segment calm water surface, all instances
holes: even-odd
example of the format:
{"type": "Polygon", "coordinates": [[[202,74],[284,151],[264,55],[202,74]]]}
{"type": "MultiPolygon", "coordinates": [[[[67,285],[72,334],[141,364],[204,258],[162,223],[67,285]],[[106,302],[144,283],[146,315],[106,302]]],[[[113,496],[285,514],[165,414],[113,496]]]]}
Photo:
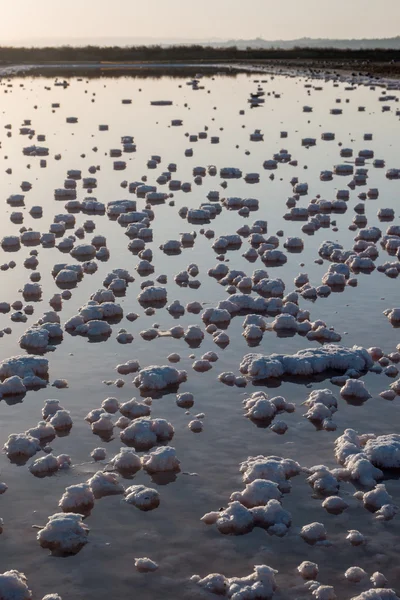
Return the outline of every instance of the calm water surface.
{"type": "MultiPolygon", "coordinates": [[[[360,86],[349,92],[328,82],[308,96],[304,78],[268,77],[262,85],[267,94],[264,107],[251,111],[246,100],[257,86],[252,75],[220,76],[203,78],[204,90],[193,91],[184,78],[128,78],[69,79],[66,90],[45,77],[3,80],[0,125],[1,195],[0,237],[18,233],[19,227],[8,219],[13,210],[5,202],[10,194],[19,193],[21,181],[30,181],[33,189],[25,194],[24,226],[46,233],[56,214],[65,212],[63,202],[54,200],[54,188],[62,187],[68,169],[81,169],[84,177],[90,165],[98,165],[97,186],[92,195],[103,202],[135,196],[120,187],[121,180],[136,181],[146,174],[151,185],[171,161],[179,166],[172,178],[192,182],[192,192],[174,192],[175,206],[155,205],[153,253],[154,275],[142,278],[133,270],[139,259],[128,251],[124,229],[104,216],[76,214],[77,227],[90,217],[97,224],[94,234],[105,234],[111,257],[92,275],[85,275],[60,313],[62,324],[79,310],[114,267],[127,268],[136,278],[119,301],[125,314],[133,310],[141,315],[133,324],[123,319],[107,342],[94,344],[66,333],[62,344],[49,357],[50,379],[67,378],[69,389],[29,392],[21,404],[0,403],[0,442],[2,446],[10,433],[23,432],[39,421],[44,400],[56,396],[75,420],[70,435],[52,441],[55,454],[70,453],[74,467],[44,480],[33,477],[26,466],[18,467],[0,454],[1,478],[10,488],[0,500],[0,515],[6,523],[0,541],[0,572],[17,568],[26,574],[35,599],[56,590],[65,600],[75,598],[104,600],[113,596],[143,599],[204,597],[188,580],[193,573],[221,572],[228,576],[249,574],[255,564],[267,564],[279,570],[277,599],[311,598],[294,570],[303,559],[319,563],[321,583],[334,585],[339,598],[348,599],[366,587],[348,584],[342,575],[349,566],[358,565],[371,572],[381,570],[394,588],[400,589],[398,518],[388,523],[379,522],[353,498],[353,485],[341,485],[341,494],[351,505],[340,517],[327,514],[302,475],[293,480],[293,490],[282,503],[293,515],[293,526],[285,538],[272,537],[260,529],[239,537],[224,536],[199,520],[204,513],[227,505],[231,492],[243,488],[238,465],[249,456],[259,454],[292,457],[308,468],[318,463],[334,467],[333,442],[349,426],[361,432],[400,433],[400,402],[385,402],[377,395],[392,382],[386,376],[369,373],[364,380],[373,397],[361,407],[339,402],[336,432],[317,431],[303,416],[302,404],[310,390],[304,383],[277,383],[270,395],[281,395],[298,406],[295,413],[283,416],[290,428],[283,437],[258,427],[243,417],[242,399],[257,388],[250,383],[245,390],[220,384],[217,378],[222,371],[237,371],[243,355],[250,351],[242,334],[243,317],[234,317],[229,328],[230,345],[221,351],[207,334],[200,348],[192,351],[184,341],[165,338],[146,343],[138,333],[158,322],[162,330],[177,325],[201,324],[200,315],[186,314],[177,321],[164,308],[147,317],[137,301],[141,280],[168,274],[168,302],[179,299],[182,304],[195,300],[212,307],[228,295],[206,272],[218,262],[209,240],[198,234],[194,247],[177,256],[165,256],[158,246],[186,231],[199,231],[204,225],[191,225],[177,215],[180,206],[198,207],[212,188],[224,195],[259,198],[260,208],[246,219],[225,210],[209,226],[218,235],[235,233],[242,224],[265,218],[270,235],[283,228],[286,237],[299,235],[305,240],[302,254],[289,254],[286,266],[268,269],[270,276],[283,278],[288,292],[293,289],[293,279],[300,271],[309,273],[311,283],[318,286],[329,264],[315,265],[319,243],[329,239],[351,249],[355,233],[348,230],[359,191],[379,187],[379,199],[366,201],[367,225],[387,228],[376,217],[379,206],[398,209],[399,182],[386,180],[384,169],[369,168],[368,185],[351,191],[347,214],[333,216],[340,231],[322,228],[311,237],[301,233],[302,222],[283,221],[293,176],[309,183],[309,195],[300,199],[299,206],[306,206],[315,195],[334,200],[337,190],[346,188],[349,178],[336,177],[330,182],[320,182],[319,173],[342,161],[338,144],[355,149],[370,148],[391,167],[399,167],[399,122],[394,101],[390,112],[382,113],[381,91],[360,86]],[[107,387],[103,381],[116,379],[115,365],[136,358],[142,366],[168,364],[167,355],[177,351],[182,357],[179,368],[188,370],[188,380],[179,390],[194,392],[195,404],[189,415],[176,406],[174,392],[153,400],[152,416],[168,419],[175,427],[173,442],[184,471],[166,485],[141,471],[133,479],[160,489],[161,505],[147,514],[125,504],[119,495],[98,500],[87,522],[91,540],[76,557],[55,558],[39,547],[32,524],[43,525],[55,511],[66,486],[85,481],[102,466],[91,462],[90,453],[97,445],[106,447],[109,459],[121,448],[118,429],[108,444],[94,436],[84,416],[110,395],[122,402],[140,394],[127,375],[124,388],[107,387]],[[244,173],[260,172],[260,183],[251,186],[242,179],[229,181],[225,193],[219,177],[205,177],[201,186],[193,183],[193,166],[239,167],[244,173]],[[325,523],[332,546],[327,548],[310,547],[298,535],[301,526],[316,520],[325,523]],[[109,149],[119,147],[122,135],[134,135],[137,152],[120,157],[128,163],[125,171],[114,171],[109,149]],[[199,264],[201,287],[197,290],[177,287],[173,276],[193,262],[199,264]],[[298,162],[298,166],[279,165],[273,181],[261,165],[284,146],[298,162]],[[198,357],[212,349],[221,357],[207,374],[193,372],[191,354],[198,357]],[[46,170],[39,167],[39,158],[22,156],[22,148],[33,143],[50,147],[46,170]],[[159,564],[159,571],[145,575],[135,572],[134,557],[149,556],[159,564]],[[345,540],[347,529],[360,529],[369,539],[368,545],[354,548],[345,540]],[[36,134],[46,134],[46,143],[17,134],[25,119],[31,119],[36,134]],[[194,435],[186,425],[199,412],[205,412],[203,433],[194,435]],[[118,345],[115,335],[121,326],[134,334],[132,345],[118,345]],[[207,126],[209,138],[191,144],[185,133],[196,134],[207,126]],[[157,170],[148,170],[145,163],[155,153],[163,158],[157,170]],[[43,217],[39,220],[28,215],[30,206],[43,205],[43,217]],[[264,132],[264,142],[251,143],[248,136],[257,128],[264,132]],[[317,146],[308,149],[301,146],[302,137],[317,137],[317,146]],[[150,106],[150,100],[172,99],[173,106],[150,106]],[[335,132],[336,141],[321,141],[323,131],[335,132]],[[329,115],[330,108],[343,107],[343,116],[329,115]],[[170,127],[171,119],[183,119],[183,127],[170,127]],[[68,116],[79,117],[76,126],[65,123],[68,116]],[[4,125],[12,123],[12,137],[6,137],[4,125]],[[374,133],[373,142],[362,140],[365,132],[374,133]],[[212,135],[221,136],[219,145],[209,143],[212,135]],[[304,104],[312,105],[313,113],[302,113],[304,104]],[[183,156],[188,147],[193,147],[193,158],[183,156]],[[101,123],[109,124],[109,131],[98,132],[101,123]],[[122,98],[132,98],[132,105],[121,105],[122,98]],[[280,130],[288,131],[288,139],[280,139],[280,130]],[[62,104],[52,113],[53,102],[62,104]]],[[[381,311],[398,305],[398,282],[376,272],[358,276],[358,286],[313,303],[300,299],[300,307],[310,309],[312,320],[321,319],[341,333],[343,345],[380,346],[388,353],[394,351],[400,337],[381,311]]],[[[0,360],[22,353],[17,340],[47,309],[50,297],[59,291],[50,273],[54,263],[76,262],[68,255],[38,246],[43,297],[26,323],[10,323],[10,315],[0,315],[0,328],[12,326],[12,335],[0,339],[0,360]]],[[[22,264],[32,248],[22,246],[18,253],[1,252],[0,263],[14,259],[18,267],[1,273],[1,301],[14,302],[31,274],[22,264]]],[[[281,338],[267,331],[257,351],[290,353],[317,345],[300,336],[281,338]]],[[[245,239],[241,250],[227,253],[228,266],[248,272],[264,267],[260,260],[251,265],[241,255],[248,245],[245,239]]],[[[400,482],[392,478],[386,484],[396,503],[400,500],[400,482]]],[[[327,380],[312,384],[312,388],[329,387],[339,396],[339,389],[327,380]]],[[[381,248],[377,265],[391,259],[381,248]]],[[[78,181],[77,196],[81,201],[87,194],[78,181]]],[[[146,203],[138,198],[138,211],[146,203]]]]}

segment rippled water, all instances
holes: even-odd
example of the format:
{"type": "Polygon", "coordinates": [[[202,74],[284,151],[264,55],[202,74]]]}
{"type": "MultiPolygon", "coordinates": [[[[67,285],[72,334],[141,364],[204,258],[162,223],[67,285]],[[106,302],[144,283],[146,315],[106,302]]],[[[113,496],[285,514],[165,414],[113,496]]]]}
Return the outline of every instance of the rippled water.
{"type": "MultiPolygon", "coordinates": [[[[379,199],[366,201],[367,224],[387,229],[375,216],[379,207],[398,207],[399,182],[386,179],[384,169],[369,168],[368,185],[351,191],[347,214],[331,216],[337,221],[338,232],[322,228],[311,237],[301,233],[302,223],[283,220],[286,199],[293,194],[289,180],[294,176],[309,183],[309,193],[298,202],[303,207],[317,194],[332,200],[351,178],[335,177],[331,182],[320,182],[319,172],[341,162],[339,147],[370,148],[391,167],[399,167],[398,120],[394,101],[390,112],[381,112],[380,90],[358,85],[352,92],[328,82],[308,96],[304,78],[267,77],[262,85],[267,93],[264,107],[251,111],[246,100],[256,89],[255,75],[219,76],[203,78],[204,90],[193,91],[184,78],[94,78],[89,81],[69,78],[65,89],[46,78],[13,78],[11,88],[3,79],[0,117],[3,201],[0,236],[18,234],[19,227],[8,220],[12,209],[5,203],[25,179],[33,184],[25,195],[24,226],[47,232],[55,214],[64,212],[64,202],[54,200],[54,188],[62,187],[68,169],[81,169],[84,177],[90,165],[99,165],[97,188],[91,194],[103,203],[132,196],[119,186],[122,180],[136,181],[146,174],[151,185],[171,161],[179,166],[174,178],[192,182],[192,192],[174,192],[175,206],[155,205],[153,253],[156,273],[143,279],[133,270],[139,259],[127,250],[128,239],[119,225],[105,216],[76,214],[77,227],[89,218],[96,222],[95,234],[105,235],[111,256],[94,275],[85,275],[60,313],[62,324],[86,302],[112,268],[127,268],[137,279],[118,300],[126,313],[136,311],[141,317],[133,323],[123,319],[106,343],[94,343],[65,333],[63,343],[50,355],[50,379],[67,378],[69,389],[28,392],[22,404],[0,403],[0,444],[13,432],[22,432],[38,423],[45,398],[57,397],[75,420],[70,435],[52,441],[55,454],[70,453],[74,467],[44,480],[33,477],[26,466],[15,467],[4,454],[0,456],[1,478],[10,488],[0,499],[0,515],[6,523],[0,541],[0,571],[17,568],[26,574],[35,599],[55,590],[65,599],[128,596],[142,599],[202,597],[200,590],[188,582],[190,575],[220,572],[228,576],[250,574],[254,565],[266,563],[279,570],[277,599],[310,598],[294,568],[304,559],[320,564],[319,582],[334,585],[338,597],[348,599],[366,588],[346,582],[342,574],[351,565],[384,572],[391,586],[400,588],[398,560],[398,520],[380,523],[353,498],[354,486],[342,483],[341,494],[351,505],[340,517],[325,512],[302,475],[293,480],[293,491],[283,499],[285,508],[293,514],[293,526],[285,538],[272,537],[260,529],[239,537],[224,536],[199,520],[204,513],[227,505],[231,493],[243,487],[238,467],[248,456],[260,454],[291,457],[308,467],[319,463],[334,467],[333,442],[349,426],[361,432],[400,433],[399,401],[386,402],[377,395],[392,382],[384,375],[366,374],[364,380],[373,397],[361,407],[339,401],[336,432],[317,431],[304,417],[302,404],[311,389],[302,382],[275,383],[270,395],[278,393],[297,405],[296,412],[284,417],[290,429],[282,437],[243,418],[242,399],[257,388],[250,383],[246,389],[225,386],[216,379],[221,371],[237,371],[243,355],[250,351],[241,333],[243,317],[234,317],[228,330],[231,342],[221,351],[207,334],[200,348],[193,351],[184,341],[163,337],[147,343],[138,333],[158,322],[162,330],[176,325],[201,324],[200,316],[187,314],[175,321],[164,308],[147,317],[137,301],[141,280],[168,274],[168,301],[179,299],[182,304],[196,300],[213,307],[228,295],[206,272],[218,262],[209,240],[198,234],[194,247],[177,256],[165,256],[158,246],[185,231],[198,231],[204,226],[189,224],[178,216],[180,206],[198,207],[211,189],[220,189],[221,178],[206,176],[200,186],[193,183],[192,168],[199,165],[231,166],[260,174],[260,183],[251,186],[242,179],[228,181],[226,196],[258,197],[261,207],[246,219],[226,210],[209,225],[217,235],[234,233],[242,223],[267,219],[269,235],[282,228],[286,235],[304,238],[304,252],[289,255],[285,266],[268,268],[270,276],[284,279],[287,293],[293,289],[293,279],[300,271],[309,273],[311,283],[318,286],[329,264],[315,265],[319,243],[329,239],[351,249],[355,233],[348,230],[359,191],[379,187],[379,199]],[[84,416],[110,395],[124,401],[140,394],[127,375],[124,388],[107,387],[103,381],[116,379],[115,365],[137,358],[142,366],[167,364],[167,356],[174,351],[182,355],[179,367],[188,371],[188,380],[179,390],[194,392],[195,404],[189,415],[175,405],[175,394],[168,393],[153,401],[152,416],[166,418],[176,428],[173,440],[183,470],[173,482],[151,481],[161,494],[160,508],[146,514],[124,503],[120,495],[98,500],[88,521],[90,542],[75,557],[55,558],[39,547],[33,525],[44,525],[48,516],[58,511],[57,504],[67,485],[84,481],[101,467],[89,458],[94,447],[106,446],[109,459],[120,449],[119,429],[108,444],[94,436],[84,416]],[[39,158],[22,156],[22,147],[38,142],[17,134],[24,119],[31,119],[36,134],[45,134],[50,153],[46,169],[40,169],[39,158]],[[301,526],[316,520],[325,523],[333,547],[309,547],[298,535],[301,526]],[[128,169],[114,172],[108,150],[119,147],[122,135],[134,135],[137,153],[122,155],[128,169]],[[172,277],[192,262],[199,264],[200,289],[178,288],[172,277]],[[298,162],[298,167],[280,164],[272,181],[261,165],[284,146],[298,162]],[[219,360],[207,374],[194,373],[189,355],[200,356],[210,349],[219,353],[219,360]],[[160,565],[158,572],[143,575],[134,571],[134,557],[149,556],[160,565]],[[354,548],[345,540],[347,529],[359,529],[370,539],[368,545],[354,548]],[[199,412],[205,412],[204,432],[194,435],[186,425],[199,412]],[[134,334],[133,344],[122,346],[115,339],[120,326],[134,334]],[[209,138],[192,144],[184,134],[201,132],[207,125],[209,138]],[[153,153],[163,157],[157,170],[148,170],[145,165],[153,153]],[[27,211],[35,204],[43,205],[43,218],[34,220],[27,211]],[[251,143],[248,136],[255,128],[263,130],[264,142],[251,143]],[[317,137],[317,146],[309,149],[301,146],[302,137],[317,137]],[[326,143],[319,138],[323,131],[334,131],[337,140],[326,143]],[[150,100],[173,99],[173,106],[150,106],[150,100]],[[329,115],[330,108],[343,107],[343,116],[329,115]],[[183,119],[183,127],[170,127],[171,119],[183,119]],[[12,138],[4,135],[6,123],[12,123],[12,138]],[[364,132],[374,133],[373,142],[363,142],[364,132]],[[209,144],[211,135],[220,135],[220,145],[209,144]],[[68,116],[79,117],[76,126],[65,123],[68,116]],[[302,113],[304,104],[313,106],[313,113],[302,113]],[[100,123],[109,124],[109,131],[98,132],[100,123]],[[193,147],[193,158],[183,156],[188,147],[193,147]],[[132,98],[132,105],[121,105],[121,98],[132,98]],[[288,139],[280,139],[280,130],[288,130],[288,139]],[[62,105],[52,113],[52,102],[62,105]],[[12,176],[3,172],[12,166],[12,176]]],[[[394,352],[399,336],[381,311],[398,305],[398,282],[376,271],[369,275],[358,275],[358,286],[313,303],[300,299],[300,307],[310,309],[312,320],[322,319],[342,334],[343,345],[381,346],[386,353],[394,352]]],[[[25,323],[11,323],[12,335],[0,339],[0,360],[20,353],[18,337],[46,311],[52,294],[59,291],[50,273],[54,263],[75,262],[72,257],[38,246],[43,299],[25,323]]],[[[30,272],[22,266],[31,249],[23,246],[18,253],[1,253],[0,263],[15,259],[17,267],[1,273],[1,301],[15,302],[30,272]]],[[[317,345],[300,336],[280,338],[273,332],[266,332],[257,352],[288,354],[317,345]]],[[[260,260],[251,265],[241,256],[247,245],[245,239],[241,250],[227,253],[228,266],[248,272],[264,267],[260,260]]],[[[400,495],[398,479],[385,482],[396,503],[400,495]]],[[[326,380],[312,383],[311,388],[329,387],[339,396],[339,389],[326,380]]],[[[150,484],[150,476],[139,471],[133,481],[150,484]]],[[[1,315],[0,328],[10,326],[10,314],[1,315]]],[[[382,249],[376,264],[391,260],[382,249]]],[[[87,195],[78,181],[78,200],[87,195]]],[[[138,198],[138,210],[146,203],[138,198]]]]}

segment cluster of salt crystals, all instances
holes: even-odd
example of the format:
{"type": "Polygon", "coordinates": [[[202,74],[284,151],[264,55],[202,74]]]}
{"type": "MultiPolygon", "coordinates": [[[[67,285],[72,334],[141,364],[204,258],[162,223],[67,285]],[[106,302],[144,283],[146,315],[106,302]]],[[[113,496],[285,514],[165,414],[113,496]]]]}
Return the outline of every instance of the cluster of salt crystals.
{"type": "Polygon", "coordinates": [[[225,596],[234,600],[238,599],[249,600],[252,598],[261,598],[268,599],[272,598],[277,588],[275,577],[277,571],[266,565],[258,565],[254,567],[254,571],[249,575],[241,578],[237,577],[228,578],[220,574],[214,573],[202,578],[198,575],[192,575],[191,581],[206,591],[213,594],[221,596],[225,596]]]}
{"type": "Polygon", "coordinates": [[[282,494],[290,491],[290,478],[300,474],[301,466],[296,461],[273,456],[269,457],[259,456],[250,458],[240,467],[246,487],[243,492],[234,492],[231,497],[227,508],[218,512],[211,512],[204,515],[201,520],[208,525],[215,524],[221,533],[239,535],[247,533],[255,527],[265,528],[270,535],[285,536],[291,524],[291,514],[281,506],[282,494]]]}
{"type": "Polygon", "coordinates": [[[348,348],[332,345],[326,345],[321,348],[302,350],[293,355],[282,355],[274,354],[267,356],[259,354],[248,354],[244,356],[240,365],[241,372],[255,380],[261,380],[274,377],[278,378],[288,375],[308,376],[322,373],[328,370],[347,371],[351,369],[360,372],[370,369],[374,364],[366,349],[359,347],[348,348]]]}
{"type": "Polygon", "coordinates": [[[295,411],[295,405],[286,401],[282,396],[279,396],[269,399],[267,393],[260,391],[259,392],[255,392],[248,398],[243,401],[245,411],[245,416],[256,423],[264,423],[271,425],[271,429],[281,434],[287,430],[287,424],[283,421],[274,421],[276,415],[286,412],[287,413],[291,413],[295,411]]]}
{"type": "Polygon", "coordinates": [[[134,420],[134,421],[121,431],[120,435],[121,441],[128,446],[132,446],[137,450],[149,450],[158,444],[166,441],[170,441],[173,437],[175,432],[173,426],[167,421],[163,419],[151,419],[147,417],[141,417],[134,420]]]}
{"type": "Polygon", "coordinates": [[[400,436],[396,434],[377,436],[373,434],[358,435],[356,431],[348,429],[335,441],[335,455],[338,462],[345,467],[340,474],[344,478],[349,478],[372,490],[365,492],[356,492],[355,496],[363,501],[365,507],[374,512],[378,520],[391,520],[396,514],[399,508],[392,502],[392,498],[388,493],[384,484],[376,483],[384,477],[382,469],[389,469],[398,468],[400,464],[399,456],[400,436]]]}

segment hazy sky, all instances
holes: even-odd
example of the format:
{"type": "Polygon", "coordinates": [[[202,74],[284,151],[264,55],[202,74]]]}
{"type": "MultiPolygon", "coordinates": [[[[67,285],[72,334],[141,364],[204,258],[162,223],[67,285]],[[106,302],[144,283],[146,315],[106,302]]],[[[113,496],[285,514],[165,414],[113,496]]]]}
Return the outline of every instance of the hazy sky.
{"type": "Polygon", "coordinates": [[[1,13],[0,26],[0,43],[16,40],[20,41],[41,38],[61,39],[110,37],[199,38],[254,38],[259,36],[268,39],[291,39],[304,36],[337,38],[390,37],[400,34],[400,0],[286,0],[55,0],[0,0],[1,13]]]}

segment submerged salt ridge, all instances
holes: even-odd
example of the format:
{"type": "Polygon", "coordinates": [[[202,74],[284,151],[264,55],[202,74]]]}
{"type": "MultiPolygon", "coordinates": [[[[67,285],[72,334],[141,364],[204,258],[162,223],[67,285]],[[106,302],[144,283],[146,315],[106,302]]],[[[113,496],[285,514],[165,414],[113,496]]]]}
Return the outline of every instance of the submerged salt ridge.
{"type": "MultiPolygon", "coordinates": [[[[400,250],[400,229],[396,222],[399,165],[385,138],[398,122],[397,84],[358,77],[310,79],[268,76],[262,81],[240,76],[239,82],[198,76],[191,80],[148,80],[85,82],[81,80],[3,80],[6,133],[3,143],[5,165],[4,224],[0,224],[3,288],[0,306],[1,395],[8,418],[2,421],[4,537],[13,536],[18,523],[10,498],[18,492],[39,515],[28,519],[40,532],[25,532],[31,552],[48,567],[46,548],[55,556],[79,554],[81,574],[106,542],[118,556],[128,556],[129,590],[139,597],[159,597],[159,572],[172,598],[214,593],[233,598],[396,598],[397,578],[391,553],[378,542],[397,521],[398,491],[391,475],[400,466],[395,412],[400,391],[395,329],[400,321],[396,298],[400,250]],[[31,87],[39,94],[38,106],[33,110],[27,96],[31,87]],[[287,120],[286,108],[297,112],[296,130],[287,120]],[[47,490],[42,501],[30,500],[31,490],[47,490]],[[279,394],[252,388],[259,385],[280,386],[279,394]],[[362,312],[369,327],[362,331],[356,320],[362,312]],[[167,535],[162,520],[180,525],[167,535]],[[384,573],[372,569],[368,557],[372,555],[384,573]],[[227,559],[213,556],[218,543],[227,559]],[[41,411],[34,390],[46,401],[41,411]],[[156,543],[145,545],[150,530],[156,543]],[[269,543],[274,551],[259,558],[269,543]],[[21,111],[12,101],[20,95],[21,111]],[[226,90],[233,103],[226,107],[226,90]]],[[[6,600],[15,588],[23,599],[31,596],[23,571],[35,593],[38,586],[47,594],[46,577],[11,553],[0,586],[6,600]]],[[[104,558],[98,558],[105,578],[113,576],[104,558]]],[[[68,583],[61,582],[57,590],[63,596],[72,595],[68,583]]],[[[92,583],[82,593],[103,595],[92,583]]],[[[126,593],[123,581],[117,582],[118,593],[126,593]]]]}

